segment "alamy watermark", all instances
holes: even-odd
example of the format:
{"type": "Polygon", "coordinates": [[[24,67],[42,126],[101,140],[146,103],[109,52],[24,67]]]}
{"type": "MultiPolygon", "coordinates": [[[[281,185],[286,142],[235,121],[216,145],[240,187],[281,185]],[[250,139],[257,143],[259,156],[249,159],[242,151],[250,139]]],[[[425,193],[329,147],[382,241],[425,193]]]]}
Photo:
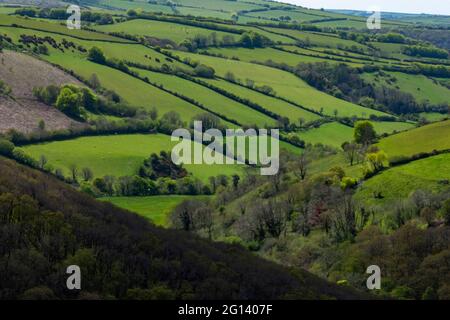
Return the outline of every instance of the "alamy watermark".
{"type": "Polygon", "coordinates": [[[79,6],[75,5],[70,5],[67,9],[66,13],[70,14],[66,22],[67,28],[71,30],[78,29],[76,30],[81,29],[81,10],[79,6]]]}
{"type": "Polygon", "coordinates": [[[381,268],[376,265],[372,265],[367,268],[366,272],[367,274],[371,274],[368,278],[366,282],[366,285],[369,290],[375,290],[373,289],[380,290],[381,288],[381,268]]]}
{"type": "Polygon", "coordinates": [[[381,28],[381,9],[378,7],[371,7],[368,11],[368,13],[372,14],[368,17],[366,24],[368,29],[371,30],[380,30],[381,28]]]}
{"type": "Polygon", "coordinates": [[[227,129],[225,135],[219,129],[210,129],[203,131],[203,123],[200,121],[194,121],[193,138],[190,130],[181,128],[174,131],[171,138],[172,142],[179,142],[172,150],[171,157],[173,162],[178,165],[183,164],[204,164],[211,165],[215,164],[226,165],[233,165],[235,164],[246,165],[246,159],[248,164],[261,166],[261,175],[275,175],[278,173],[280,164],[279,157],[279,129],[271,129],[269,134],[269,130],[265,129],[249,129],[245,131],[241,129],[227,129]],[[209,143],[205,148],[204,143],[209,143]]]}

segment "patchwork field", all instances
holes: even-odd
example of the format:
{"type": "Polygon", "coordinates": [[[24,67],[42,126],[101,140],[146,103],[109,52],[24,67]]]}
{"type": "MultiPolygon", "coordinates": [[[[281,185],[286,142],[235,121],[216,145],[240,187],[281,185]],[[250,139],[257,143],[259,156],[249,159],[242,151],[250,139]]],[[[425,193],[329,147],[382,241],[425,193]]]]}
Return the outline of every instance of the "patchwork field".
{"type": "Polygon", "coordinates": [[[423,102],[427,101],[432,104],[436,104],[447,103],[450,99],[450,89],[447,88],[427,77],[422,75],[412,75],[396,72],[387,72],[388,76],[382,77],[372,74],[364,74],[363,78],[369,82],[376,86],[384,86],[400,90],[412,94],[418,102],[423,102]]]}
{"type": "MultiPolygon", "coordinates": [[[[106,175],[112,175],[117,177],[126,176],[137,174],[138,169],[147,158],[153,153],[158,153],[163,150],[170,152],[172,148],[177,142],[170,142],[170,136],[159,134],[118,135],[78,138],[71,140],[39,144],[28,146],[22,148],[26,153],[37,159],[42,155],[46,156],[49,163],[55,168],[60,168],[64,170],[65,175],[69,175],[69,169],[71,165],[75,165],[80,169],[87,167],[93,171],[95,177],[102,177],[106,175]]],[[[238,165],[193,165],[185,165],[186,169],[196,177],[203,181],[207,181],[209,177],[223,174],[230,175],[242,172],[242,166],[238,165]]]]}
{"type": "Polygon", "coordinates": [[[450,149],[450,120],[435,123],[401,133],[393,135],[382,140],[377,144],[379,148],[385,151],[389,157],[400,156],[410,156],[424,152],[431,152],[434,150],[443,150],[450,149]]]}
{"type": "Polygon", "coordinates": [[[315,144],[320,143],[330,145],[337,148],[340,148],[343,142],[350,141],[353,139],[353,129],[350,127],[340,124],[341,123],[331,122],[333,123],[328,123],[321,126],[319,128],[311,129],[305,132],[299,132],[298,137],[308,143],[315,144]]]}
{"type": "Polygon", "coordinates": [[[366,181],[358,192],[357,199],[364,199],[370,203],[374,204],[378,204],[408,197],[411,192],[417,190],[425,190],[433,192],[448,190],[449,188],[448,182],[450,178],[450,154],[444,154],[420,160],[404,165],[390,169],[366,181]],[[374,194],[381,193],[382,199],[375,199],[374,194]]]}
{"type": "Polygon", "coordinates": [[[143,77],[148,77],[151,81],[162,85],[166,88],[184,95],[187,96],[193,92],[195,92],[195,100],[199,102],[208,109],[218,114],[225,115],[229,118],[234,120],[243,125],[263,127],[276,125],[276,120],[256,111],[245,105],[228,98],[216,92],[198,84],[170,75],[144,70],[134,69],[143,77]]]}
{"type": "Polygon", "coordinates": [[[240,36],[232,33],[211,30],[197,27],[174,23],[157,21],[155,20],[145,20],[137,19],[121,23],[96,27],[96,29],[105,32],[125,32],[129,34],[152,37],[156,37],[162,39],[168,39],[174,41],[177,45],[189,38],[193,39],[197,35],[202,35],[207,36],[214,32],[220,39],[227,35],[237,39],[240,36]]]}
{"type": "Polygon", "coordinates": [[[167,220],[168,216],[177,205],[186,200],[193,199],[205,199],[208,197],[202,196],[194,196],[173,195],[169,196],[136,197],[109,197],[99,199],[101,200],[110,202],[119,207],[136,213],[150,220],[158,226],[167,226],[167,220]]]}
{"type": "Polygon", "coordinates": [[[189,53],[175,52],[181,57],[190,59],[193,61],[199,61],[214,68],[219,76],[223,77],[229,72],[233,73],[237,79],[239,79],[245,83],[246,78],[253,80],[255,84],[260,86],[265,85],[273,88],[277,95],[295,102],[306,107],[319,111],[323,109],[324,114],[333,115],[335,110],[338,110],[340,116],[350,116],[357,115],[361,117],[367,117],[372,114],[377,115],[382,115],[383,113],[379,111],[366,108],[336,98],[315,89],[299,78],[292,74],[281,70],[260,65],[251,64],[247,62],[238,61],[202,55],[197,55],[189,53]],[[247,73],[248,68],[252,69],[251,73],[247,73]]]}

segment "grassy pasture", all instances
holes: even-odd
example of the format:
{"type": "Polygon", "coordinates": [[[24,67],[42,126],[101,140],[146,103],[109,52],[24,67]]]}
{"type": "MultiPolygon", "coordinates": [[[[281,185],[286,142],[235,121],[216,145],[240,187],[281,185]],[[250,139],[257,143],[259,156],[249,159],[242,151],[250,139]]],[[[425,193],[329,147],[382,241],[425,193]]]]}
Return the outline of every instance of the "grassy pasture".
{"type": "Polygon", "coordinates": [[[190,121],[194,116],[205,112],[205,111],[185,101],[126,74],[117,70],[82,59],[61,54],[62,55],[54,55],[46,56],[45,59],[51,62],[72,70],[83,77],[88,79],[94,72],[98,77],[102,86],[108,89],[113,90],[126,100],[131,105],[142,107],[147,110],[149,110],[154,107],[158,110],[160,116],[170,111],[178,112],[184,121],[190,121]]]}
{"type": "Polygon", "coordinates": [[[441,182],[446,179],[450,179],[450,154],[443,154],[412,162],[402,166],[392,168],[381,173],[366,181],[356,195],[357,199],[364,200],[372,204],[379,204],[390,201],[407,197],[412,191],[421,189],[435,192],[442,191],[449,187],[441,182]],[[380,191],[384,199],[375,199],[373,195],[380,191]]]}
{"type": "Polygon", "coordinates": [[[372,122],[374,128],[378,135],[380,135],[386,133],[391,134],[389,133],[399,132],[411,129],[415,127],[415,124],[406,122],[372,122]]]}
{"type": "Polygon", "coordinates": [[[307,13],[293,10],[269,10],[271,11],[255,12],[251,12],[246,14],[246,16],[258,18],[260,17],[264,19],[271,19],[275,18],[277,19],[281,17],[289,16],[292,20],[292,21],[303,22],[320,19],[321,17],[307,13]]]}
{"type": "MultiPolygon", "coordinates": [[[[290,66],[294,67],[301,63],[313,63],[322,62],[337,63],[341,63],[341,62],[328,59],[323,59],[315,57],[311,57],[294,53],[290,53],[272,48],[252,49],[242,48],[212,48],[207,51],[216,54],[220,54],[225,56],[229,58],[238,57],[241,61],[252,62],[254,61],[262,63],[266,62],[270,60],[277,63],[284,63],[290,66]]],[[[347,63],[356,67],[362,66],[362,63],[347,63]]]]}
{"type": "Polygon", "coordinates": [[[285,34],[289,36],[294,37],[299,40],[308,42],[313,45],[316,46],[328,48],[337,48],[340,46],[346,47],[350,47],[354,46],[363,49],[367,49],[367,47],[351,40],[341,39],[336,36],[328,34],[320,33],[308,32],[290,29],[285,29],[268,27],[264,27],[265,30],[285,34]]]}
{"type": "Polygon", "coordinates": [[[96,26],[96,29],[103,32],[123,32],[134,35],[154,37],[162,39],[168,39],[173,41],[179,45],[184,39],[193,38],[197,35],[202,35],[207,36],[214,32],[221,38],[226,35],[235,37],[237,39],[240,35],[220,31],[216,31],[197,27],[174,23],[151,20],[137,19],[111,25],[96,26]]]}
{"type": "Polygon", "coordinates": [[[388,87],[412,94],[418,102],[422,102],[427,101],[433,104],[445,103],[450,101],[450,89],[447,88],[427,77],[423,75],[414,75],[397,72],[386,72],[391,77],[395,77],[396,81],[394,82],[389,81],[389,78],[372,73],[367,73],[363,75],[364,79],[376,86],[384,86],[388,87]]]}
{"type": "MultiPolygon", "coordinates": [[[[155,67],[160,67],[165,64],[171,67],[176,67],[186,69],[190,69],[190,67],[176,61],[169,61],[167,57],[160,53],[152,49],[139,44],[129,43],[115,43],[103,41],[92,41],[82,40],[75,38],[57,34],[53,34],[49,32],[43,32],[20,28],[0,27],[1,32],[8,34],[16,43],[22,34],[41,37],[51,37],[60,44],[64,38],[65,39],[83,47],[88,50],[94,46],[99,47],[104,53],[106,57],[115,59],[131,61],[155,67]]],[[[61,51],[53,48],[47,44],[46,45],[48,48],[51,55],[62,55],[66,57],[74,56],[80,58],[85,58],[87,54],[83,54],[78,51],[67,50],[61,51]]]]}
{"type": "Polygon", "coordinates": [[[184,95],[193,97],[196,100],[212,111],[237,121],[241,124],[251,126],[257,125],[259,127],[272,126],[276,126],[276,120],[265,115],[245,105],[230,99],[214,91],[195,83],[175,76],[138,69],[134,69],[144,77],[148,77],[151,81],[162,85],[166,88],[173,91],[178,92],[184,95]]]}
{"type": "Polygon", "coordinates": [[[298,137],[308,143],[315,144],[320,143],[338,148],[340,148],[343,142],[350,141],[353,139],[353,128],[346,126],[336,122],[332,122],[323,125],[318,128],[311,129],[306,131],[299,132],[298,137]]]}
{"type": "Polygon", "coordinates": [[[228,12],[234,12],[244,10],[260,9],[263,8],[259,5],[252,4],[251,1],[246,2],[242,1],[234,1],[212,0],[205,1],[203,0],[173,0],[173,2],[181,5],[182,6],[186,6],[206,9],[213,10],[220,10],[228,12]]]}
{"type": "Polygon", "coordinates": [[[140,10],[151,12],[160,12],[168,14],[172,14],[173,10],[168,6],[156,4],[149,3],[146,1],[137,1],[115,0],[99,0],[97,5],[101,7],[113,8],[124,11],[131,9],[140,10]]]}
{"type": "Polygon", "coordinates": [[[85,39],[92,40],[112,41],[117,42],[130,43],[131,41],[99,33],[89,31],[85,30],[69,30],[65,24],[55,23],[54,22],[50,23],[44,20],[26,18],[18,16],[12,16],[8,15],[0,14],[0,25],[7,26],[11,26],[14,24],[28,28],[36,29],[49,32],[63,34],[69,36],[77,37],[85,39]]]}
{"type": "Polygon", "coordinates": [[[245,98],[260,105],[268,110],[284,117],[288,117],[292,123],[297,123],[300,118],[302,118],[306,121],[311,121],[319,119],[321,117],[284,101],[271,97],[250,89],[222,80],[211,80],[207,80],[208,83],[221,88],[242,98],[245,98]]]}
{"type": "Polygon", "coordinates": [[[430,152],[434,150],[441,150],[450,149],[450,120],[439,122],[428,125],[393,135],[383,139],[377,144],[379,148],[385,151],[389,157],[400,156],[411,156],[423,152],[430,152]]]}
{"type": "Polygon", "coordinates": [[[362,117],[367,117],[372,114],[379,115],[383,114],[382,112],[362,107],[334,97],[315,89],[299,78],[290,73],[277,69],[260,65],[257,65],[246,62],[220,58],[203,55],[198,55],[182,52],[173,52],[184,58],[189,58],[193,61],[199,61],[214,68],[219,76],[224,77],[227,72],[232,72],[236,78],[241,80],[245,83],[246,78],[254,81],[257,86],[267,85],[273,88],[278,96],[283,97],[308,108],[319,111],[323,108],[324,114],[333,115],[335,110],[338,110],[338,116],[351,116],[356,115],[362,117]]]}
{"type": "MultiPolygon", "coordinates": [[[[161,151],[166,151],[170,152],[176,142],[171,142],[171,137],[163,134],[133,134],[131,135],[119,135],[88,137],[84,137],[71,140],[45,143],[27,146],[22,148],[29,155],[37,159],[42,155],[46,156],[50,164],[55,168],[60,168],[64,171],[65,175],[69,175],[69,167],[74,164],[80,169],[86,167],[91,168],[96,178],[108,175],[113,175],[117,177],[133,175],[137,173],[138,168],[151,153],[159,153],[161,151]]],[[[195,177],[203,181],[207,181],[210,176],[240,174],[244,167],[240,165],[208,165],[204,164],[200,165],[191,164],[184,167],[195,177]]]]}
{"type": "Polygon", "coordinates": [[[169,195],[171,196],[132,197],[109,197],[99,199],[101,200],[110,202],[119,207],[136,213],[150,220],[157,225],[162,226],[167,226],[168,224],[167,218],[172,211],[181,203],[186,200],[193,199],[204,199],[208,197],[202,196],[169,195]]]}
{"type": "Polygon", "coordinates": [[[420,113],[420,117],[422,117],[426,119],[431,122],[441,121],[441,120],[449,118],[450,115],[449,114],[433,113],[420,113]]]}

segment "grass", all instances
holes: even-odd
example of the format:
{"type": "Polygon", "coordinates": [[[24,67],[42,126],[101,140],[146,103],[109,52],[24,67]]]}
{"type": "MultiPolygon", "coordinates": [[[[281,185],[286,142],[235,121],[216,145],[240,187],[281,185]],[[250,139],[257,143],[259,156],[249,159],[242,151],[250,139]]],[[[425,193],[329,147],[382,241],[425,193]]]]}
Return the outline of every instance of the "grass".
{"type": "Polygon", "coordinates": [[[168,196],[135,197],[109,197],[99,199],[101,200],[110,202],[119,207],[136,213],[150,220],[157,225],[162,226],[168,226],[168,217],[173,210],[181,203],[186,200],[193,199],[204,199],[208,197],[204,196],[195,196],[173,195],[168,196]]]}
{"type": "MultiPolygon", "coordinates": [[[[20,35],[24,34],[32,36],[33,35],[43,38],[48,36],[53,38],[57,43],[61,43],[63,39],[73,42],[78,46],[80,45],[87,50],[95,46],[101,48],[107,58],[115,58],[115,59],[131,61],[155,67],[160,67],[165,64],[173,68],[177,67],[185,69],[190,69],[190,67],[176,61],[169,61],[167,57],[160,53],[154,50],[139,44],[127,43],[116,43],[101,41],[93,41],[81,40],[76,38],[68,37],[64,35],[53,34],[49,32],[43,32],[20,28],[12,28],[0,27],[1,32],[8,34],[16,43],[20,39],[20,35]]],[[[76,50],[64,50],[64,52],[53,48],[47,43],[46,45],[48,48],[51,55],[57,55],[81,57],[85,58],[87,54],[83,54],[76,50]]]]}
{"type": "Polygon", "coordinates": [[[363,79],[376,86],[384,86],[388,87],[412,94],[418,102],[423,102],[427,101],[432,104],[440,104],[450,102],[450,89],[447,88],[423,75],[414,75],[396,72],[386,72],[387,76],[380,76],[377,74],[371,73],[363,75],[363,79]],[[389,79],[396,79],[393,81],[389,79]]]}
{"type": "Polygon", "coordinates": [[[64,24],[56,23],[50,23],[46,21],[37,19],[26,18],[18,16],[12,16],[8,15],[0,14],[0,25],[10,26],[14,24],[27,28],[38,29],[44,31],[62,34],[69,36],[77,37],[85,39],[94,40],[113,41],[118,42],[129,43],[130,41],[125,39],[117,38],[112,36],[85,30],[71,30],[67,28],[63,21],[60,21],[64,24]]]}
{"type": "Polygon", "coordinates": [[[172,9],[168,6],[161,5],[157,4],[148,3],[145,1],[135,1],[113,0],[100,0],[95,4],[99,6],[104,6],[108,8],[112,7],[118,9],[125,11],[130,9],[141,10],[152,12],[160,12],[169,14],[173,13],[172,9]]]}
{"type": "MultiPolygon", "coordinates": [[[[280,64],[283,63],[293,67],[297,66],[300,63],[316,63],[320,62],[339,63],[343,63],[338,61],[307,56],[283,51],[272,48],[255,49],[237,48],[214,48],[207,50],[212,53],[224,55],[229,58],[238,57],[241,61],[251,62],[255,61],[261,63],[267,62],[269,60],[280,64]]],[[[362,66],[362,63],[347,63],[350,65],[357,67],[362,66]]]]}
{"type": "Polygon", "coordinates": [[[247,106],[226,97],[212,90],[188,80],[187,80],[171,75],[153,72],[145,70],[136,69],[140,74],[142,76],[148,77],[151,81],[162,85],[169,90],[177,92],[187,96],[194,94],[195,100],[199,102],[210,110],[239,122],[239,123],[243,125],[263,127],[276,125],[276,120],[254,110],[247,106]]]}
{"type": "Polygon", "coordinates": [[[299,118],[303,118],[306,121],[312,121],[320,118],[321,117],[282,100],[274,98],[236,84],[231,83],[224,80],[212,80],[205,80],[211,84],[234,94],[242,98],[247,99],[258,104],[268,110],[282,116],[290,119],[291,123],[298,123],[299,118]]]}
{"type": "Polygon", "coordinates": [[[406,122],[372,122],[372,123],[377,134],[380,135],[386,133],[391,134],[389,133],[399,132],[411,129],[415,127],[415,124],[406,122]]]}
{"type": "Polygon", "coordinates": [[[355,47],[366,50],[367,47],[357,42],[340,38],[336,36],[328,34],[308,32],[290,29],[273,28],[269,27],[264,27],[264,29],[270,31],[284,34],[295,38],[302,41],[308,42],[312,45],[322,47],[330,48],[349,47],[355,47]]]}
{"type": "Polygon", "coordinates": [[[372,204],[379,204],[390,201],[407,197],[413,191],[421,189],[435,192],[443,190],[449,187],[441,182],[446,179],[450,179],[450,154],[442,154],[436,156],[412,162],[408,164],[390,169],[366,181],[358,192],[355,198],[367,201],[372,204]],[[373,195],[380,191],[384,199],[375,199],[373,195]]]}
{"type": "Polygon", "coordinates": [[[431,152],[434,150],[441,150],[450,149],[450,120],[439,122],[393,135],[381,140],[378,144],[378,147],[386,152],[390,158],[397,156],[411,156],[423,152],[431,152]]]}
{"type": "Polygon", "coordinates": [[[156,37],[162,39],[168,39],[173,41],[178,44],[189,38],[193,38],[197,35],[204,35],[206,36],[214,32],[221,38],[226,35],[232,36],[236,38],[240,36],[235,34],[201,28],[197,27],[174,23],[150,20],[137,19],[125,22],[109,25],[97,26],[96,29],[105,32],[124,32],[130,34],[143,36],[156,37]]]}
{"type": "Polygon", "coordinates": [[[308,143],[315,144],[320,143],[332,146],[338,148],[340,148],[342,144],[347,141],[351,141],[353,138],[353,128],[346,126],[336,122],[332,122],[323,125],[318,128],[310,129],[310,130],[298,133],[299,138],[303,140],[308,143]]]}
{"type": "Polygon", "coordinates": [[[426,112],[418,114],[420,115],[420,116],[431,122],[435,122],[440,121],[444,119],[448,119],[450,115],[448,114],[435,113],[431,112],[432,113],[424,113],[426,112]]]}
{"type": "Polygon", "coordinates": [[[45,58],[51,62],[73,70],[78,74],[87,79],[94,73],[98,76],[102,87],[115,91],[130,104],[136,106],[149,110],[155,107],[158,111],[160,116],[170,111],[174,111],[180,114],[183,121],[189,121],[195,116],[205,112],[205,111],[185,101],[126,74],[117,70],[82,59],[70,58],[63,54],[59,55],[52,55],[45,58]]]}
{"type": "MultiPolygon", "coordinates": [[[[170,152],[176,142],[171,142],[171,137],[163,134],[134,134],[130,135],[119,135],[88,137],[84,137],[71,140],[62,141],[38,144],[23,147],[24,152],[37,159],[42,155],[46,156],[49,164],[56,168],[60,168],[64,171],[65,175],[69,175],[69,169],[71,165],[75,165],[80,169],[88,167],[93,171],[95,177],[102,177],[106,175],[113,175],[117,177],[135,175],[143,161],[153,153],[159,153],[161,151],[166,151],[170,152]]],[[[237,165],[199,165],[192,164],[184,166],[195,177],[203,181],[207,181],[209,177],[223,174],[228,175],[239,174],[243,171],[243,166],[237,165]]]]}
{"type": "Polygon", "coordinates": [[[229,72],[233,73],[237,79],[239,79],[245,83],[246,78],[254,81],[257,86],[267,85],[274,89],[277,95],[285,98],[311,109],[319,111],[323,108],[324,114],[332,116],[337,109],[339,116],[354,116],[367,117],[372,114],[379,115],[385,114],[379,111],[366,108],[336,98],[313,88],[301,79],[290,73],[277,69],[265,66],[252,64],[247,62],[238,61],[202,55],[180,52],[173,52],[184,58],[189,58],[193,61],[199,61],[214,68],[219,76],[223,77],[229,72]]]}

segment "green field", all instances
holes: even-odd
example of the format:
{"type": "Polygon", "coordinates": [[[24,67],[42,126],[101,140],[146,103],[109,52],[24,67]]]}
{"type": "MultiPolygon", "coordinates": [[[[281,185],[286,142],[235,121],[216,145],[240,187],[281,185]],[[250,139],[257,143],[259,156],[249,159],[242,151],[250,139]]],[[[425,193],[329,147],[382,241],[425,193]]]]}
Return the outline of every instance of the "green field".
{"type": "Polygon", "coordinates": [[[306,42],[315,46],[330,48],[349,47],[353,47],[366,50],[367,47],[358,43],[354,41],[343,39],[333,35],[322,33],[318,33],[301,31],[289,29],[285,29],[268,27],[264,27],[264,30],[288,35],[302,41],[306,42]]]}
{"type": "Polygon", "coordinates": [[[389,133],[399,132],[411,129],[415,127],[415,124],[406,122],[372,122],[372,123],[377,134],[380,135],[386,133],[391,134],[389,133]]]}
{"type": "Polygon", "coordinates": [[[300,118],[304,119],[306,121],[312,121],[321,118],[318,115],[298,107],[282,100],[271,97],[247,88],[224,80],[209,80],[208,78],[207,82],[242,98],[247,99],[278,115],[289,118],[292,123],[297,123],[300,118]]]}
{"type": "MultiPolygon", "coordinates": [[[[190,69],[190,67],[179,62],[172,60],[152,49],[139,44],[125,43],[117,43],[102,41],[82,40],[64,35],[55,34],[50,32],[44,32],[21,28],[5,27],[0,27],[0,31],[11,37],[14,41],[18,41],[21,35],[37,36],[41,38],[50,37],[54,39],[58,43],[62,43],[63,39],[73,42],[77,46],[81,46],[87,50],[95,46],[102,50],[107,58],[112,58],[116,59],[136,62],[158,68],[165,64],[173,68],[190,69]]],[[[85,58],[88,54],[72,49],[63,49],[64,51],[51,47],[47,42],[46,45],[51,56],[56,56],[61,55],[65,57],[70,57],[85,58]]]]}
{"type": "Polygon", "coordinates": [[[299,138],[303,140],[307,143],[315,144],[320,143],[332,146],[338,148],[340,148],[342,144],[347,141],[351,141],[353,138],[353,128],[341,124],[339,123],[333,122],[324,124],[318,128],[311,129],[307,131],[301,132],[298,133],[299,138]]]}
{"type": "Polygon", "coordinates": [[[445,87],[425,76],[421,75],[413,75],[396,72],[385,72],[390,76],[378,76],[375,74],[364,74],[363,79],[376,86],[384,86],[388,87],[412,94],[418,103],[427,101],[432,104],[440,104],[450,102],[450,89],[445,87]]]}
{"type": "Polygon", "coordinates": [[[410,156],[424,152],[431,152],[434,150],[443,150],[450,149],[450,120],[439,122],[428,125],[401,133],[393,135],[382,140],[377,144],[379,148],[385,151],[389,157],[400,156],[410,156]]]}
{"type": "MultiPolygon", "coordinates": [[[[297,66],[300,63],[316,63],[320,62],[341,63],[341,62],[333,60],[307,56],[283,51],[272,48],[255,49],[239,48],[212,48],[207,51],[214,54],[220,54],[229,58],[237,57],[242,61],[264,63],[270,61],[280,64],[286,64],[293,67],[297,66]]],[[[362,63],[350,63],[348,64],[357,67],[362,66],[362,63]]]]}
{"type": "Polygon", "coordinates": [[[365,182],[357,194],[357,199],[363,199],[373,204],[377,204],[394,200],[408,197],[411,192],[415,190],[426,190],[435,192],[444,190],[450,187],[442,181],[450,179],[450,154],[443,154],[412,162],[408,164],[392,168],[372,178],[365,182]],[[384,199],[375,199],[373,195],[380,191],[384,199]]]}
{"type": "Polygon", "coordinates": [[[16,25],[21,26],[27,28],[56,33],[63,34],[69,36],[78,37],[83,39],[96,40],[108,41],[113,42],[119,42],[128,43],[131,41],[125,39],[117,38],[112,36],[85,30],[69,30],[65,24],[54,23],[50,23],[46,21],[41,21],[37,19],[24,18],[19,16],[12,16],[8,15],[0,14],[0,26],[9,26],[16,25]]]}
{"type": "MultiPolygon", "coordinates": [[[[46,143],[39,144],[23,147],[23,150],[28,154],[37,159],[42,155],[46,156],[50,164],[55,168],[62,168],[66,176],[69,174],[69,169],[71,165],[76,165],[79,169],[89,167],[93,172],[95,177],[102,177],[106,175],[112,175],[117,177],[126,176],[137,174],[138,169],[145,159],[149,157],[151,153],[159,153],[161,151],[166,151],[170,152],[172,147],[177,143],[171,141],[169,136],[161,134],[136,134],[132,135],[119,135],[88,137],[79,138],[71,140],[46,143]]],[[[185,166],[187,170],[202,181],[206,181],[211,176],[239,174],[242,172],[243,166],[237,165],[199,165],[191,164],[185,166]]]]}
{"type": "Polygon", "coordinates": [[[272,126],[270,127],[276,126],[276,120],[254,110],[247,106],[226,97],[214,91],[193,82],[171,75],[153,72],[145,70],[135,69],[143,77],[148,77],[151,81],[162,85],[169,90],[177,92],[187,96],[195,92],[195,100],[199,102],[208,109],[218,114],[225,115],[229,118],[234,120],[243,125],[262,127],[272,126]]]}
{"type": "Polygon", "coordinates": [[[62,55],[52,55],[44,58],[49,61],[73,70],[78,74],[87,79],[95,73],[98,77],[102,86],[116,92],[130,104],[136,106],[149,110],[154,107],[158,110],[159,114],[162,115],[170,111],[174,111],[180,114],[184,121],[189,121],[195,116],[205,112],[205,111],[185,101],[124,73],[119,71],[102,65],[96,64],[84,59],[73,58],[71,59],[61,54],[62,55]]]}
{"type": "Polygon", "coordinates": [[[169,196],[134,197],[109,197],[99,199],[101,200],[110,202],[119,207],[136,213],[150,220],[157,225],[162,226],[167,226],[168,222],[167,220],[168,216],[176,206],[186,200],[193,199],[205,199],[205,196],[196,196],[171,195],[169,196]]]}
{"type": "Polygon", "coordinates": [[[189,58],[193,61],[199,61],[214,68],[219,76],[223,77],[229,72],[233,73],[237,79],[239,79],[245,83],[246,78],[254,81],[257,86],[266,85],[274,89],[277,95],[295,102],[303,106],[319,111],[323,108],[324,114],[333,115],[335,110],[338,110],[339,116],[354,116],[367,117],[372,114],[377,115],[382,115],[382,112],[362,107],[334,97],[315,89],[299,78],[290,73],[270,67],[239,61],[189,53],[177,52],[173,53],[185,58],[189,58]],[[252,73],[247,71],[252,69],[252,73]]]}
{"type": "Polygon", "coordinates": [[[152,37],[156,37],[162,39],[168,39],[173,41],[178,44],[189,38],[193,39],[197,35],[208,35],[215,32],[219,38],[228,35],[238,39],[239,35],[218,31],[211,30],[197,27],[174,23],[148,20],[137,19],[121,23],[111,25],[97,26],[96,29],[105,32],[124,32],[129,34],[152,37]]]}
{"type": "Polygon", "coordinates": [[[440,120],[448,119],[450,115],[449,114],[433,113],[420,113],[419,115],[427,120],[431,122],[442,121],[440,120]]]}

